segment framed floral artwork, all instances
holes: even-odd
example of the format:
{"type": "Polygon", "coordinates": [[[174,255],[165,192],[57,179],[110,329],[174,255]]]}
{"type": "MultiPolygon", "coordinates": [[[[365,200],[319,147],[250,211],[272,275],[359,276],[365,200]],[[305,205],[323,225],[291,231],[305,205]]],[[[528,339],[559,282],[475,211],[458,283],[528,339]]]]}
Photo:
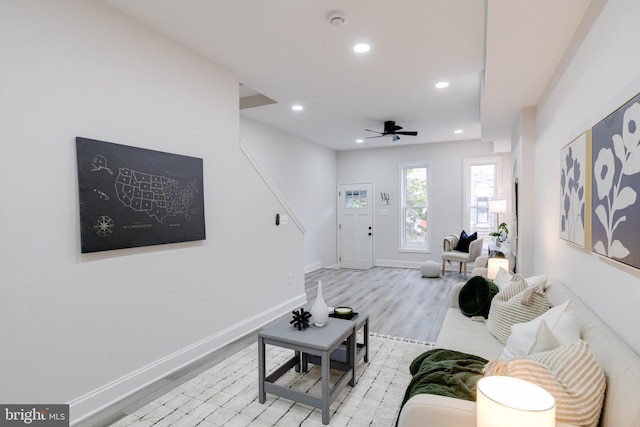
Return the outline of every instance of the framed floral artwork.
{"type": "Polygon", "coordinates": [[[591,147],[591,132],[588,130],[572,141],[561,149],[560,202],[560,237],[584,249],[589,249],[590,223],[591,214],[590,207],[590,175],[591,163],[590,159],[591,147]]]}
{"type": "Polygon", "coordinates": [[[592,251],[603,256],[633,267],[640,269],[640,205],[637,201],[640,190],[640,94],[638,94],[592,128],[592,165],[593,169],[592,188],[592,251]]]}

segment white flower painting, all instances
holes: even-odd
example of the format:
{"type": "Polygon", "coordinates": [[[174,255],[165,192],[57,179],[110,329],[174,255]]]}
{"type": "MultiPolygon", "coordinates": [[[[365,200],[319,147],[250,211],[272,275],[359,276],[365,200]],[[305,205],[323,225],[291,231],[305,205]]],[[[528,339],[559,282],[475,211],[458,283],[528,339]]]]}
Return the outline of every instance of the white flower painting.
{"type": "Polygon", "coordinates": [[[593,177],[592,184],[593,217],[592,224],[592,250],[599,254],[616,260],[636,268],[640,268],[640,206],[636,203],[640,189],[640,94],[631,100],[595,126],[592,132],[593,177]]]}
{"type": "Polygon", "coordinates": [[[586,132],[561,149],[560,204],[560,237],[583,248],[587,248],[587,240],[589,209],[587,201],[589,196],[586,185],[588,177],[587,168],[591,165],[587,164],[587,154],[589,150],[590,132],[586,132]]]}

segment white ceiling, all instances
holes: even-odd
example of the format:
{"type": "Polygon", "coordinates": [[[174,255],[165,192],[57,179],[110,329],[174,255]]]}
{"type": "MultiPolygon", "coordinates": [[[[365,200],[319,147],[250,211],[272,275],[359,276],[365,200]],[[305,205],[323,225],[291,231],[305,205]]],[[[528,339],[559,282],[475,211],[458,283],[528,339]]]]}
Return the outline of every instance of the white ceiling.
{"type": "Polygon", "coordinates": [[[592,0],[385,0],[317,1],[289,0],[103,0],[109,4],[213,60],[235,73],[242,84],[240,94],[263,94],[276,103],[241,110],[242,115],[335,150],[344,150],[408,144],[469,140],[508,141],[520,108],[537,104],[592,0]],[[375,135],[363,129],[382,130],[384,120],[394,120],[406,130],[418,130],[418,137],[407,136],[396,142],[389,137],[364,140],[365,144],[355,144],[356,139],[375,135]],[[341,10],[347,22],[341,26],[330,25],[326,17],[334,10],[341,10]],[[372,50],[365,54],[355,54],[351,48],[358,42],[369,42],[372,50]],[[433,86],[440,80],[450,81],[449,87],[440,91],[433,86]],[[304,111],[291,111],[293,104],[304,105],[304,111]],[[464,133],[454,134],[455,129],[462,129],[464,133]]]}

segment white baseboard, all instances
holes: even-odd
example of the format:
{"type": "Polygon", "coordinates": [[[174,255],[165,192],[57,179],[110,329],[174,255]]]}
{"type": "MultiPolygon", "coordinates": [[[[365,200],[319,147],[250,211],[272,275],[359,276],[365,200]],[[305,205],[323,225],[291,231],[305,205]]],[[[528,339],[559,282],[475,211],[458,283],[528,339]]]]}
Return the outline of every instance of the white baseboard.
{"type": "Polygon", "coordinates": [[[184,367],[202,357],[221,348],[239,338],[256,330],[271,321],[290,311],[298,308],[307,302],[306,294],[303,293],[271,309],[267,310],[233,326],[182,349],[96,389],[69,402],[70,410],[71,426],[114,404],[128,396],[184,367]]]}
{"type": "Polygon", "coordinates": [[[318,262],[311,264],[304,267],[304,273],[307,274],[316,270],[324,268],[329,269],[340,269],[340,265],[336,263],[336,264],[331,265],[324,267],[323,267],[321,262],[318,262]]]}
{"type": "MultiPolygon", "coordinates": [[[[383,267],[389,267],[404,268],[419,269],[421,264],[421,263],[425,261],[409,261],[395,260],[377,259],[373,265],[383,267]]],[[[332,269],[340,269],[340,264],[334,264],[326,267],[322,267],[321,263],[315,263],[305,267],[305,274],[316,270],[321,268],[332,269]]]]}
{"type": "Polygon", "coordinates": [[[304,268],[304,273],[306,274],[311,272],[322,268],[322,263],[320,262],[316,262],[309,265],[306,265],[304,268]]]}
{"type": "Polygon", "coordinates": [[[420,264],[424,261],[410,261],[394,260],[376,259],[375,266],[387,267],[408,268],[420,268],[420,264]]]}

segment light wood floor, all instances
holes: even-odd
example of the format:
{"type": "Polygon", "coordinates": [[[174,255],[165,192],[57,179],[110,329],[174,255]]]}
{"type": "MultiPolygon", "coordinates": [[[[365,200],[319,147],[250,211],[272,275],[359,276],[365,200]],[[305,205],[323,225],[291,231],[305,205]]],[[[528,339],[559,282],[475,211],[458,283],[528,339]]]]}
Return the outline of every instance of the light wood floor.
{"type": "MultiPolygon", "coordinates": [[[[418,269],[407,269],[383,267],[375,267],[366,271],[348,270],[321,269],[307,274],[305,278],[305,289],[308,301],[304,308],[309,310],[316,298],[318,280],[322,280],[324,298],[329,306],[349,305],[356,311],[366,311],[370,317],[370,331],[378,333],[424,341],[435,341],[443,320],[448,304],[450,289],[456,283],[464,280],[462,275],[454,271],[447,271],[446,276],[432,279],[423,278],[418,269]]],[[[198,375],[257,340],[256,331],[172,374],[164,378],[81,422],[76,424],[77,427],[93,427],[108,426],[198,375]]],[[[282,317],[292,317],[289,313],[282,317]]]]}
{"type": "Polygon", "coordinates": [[[431,342],[435,341],[448,306],[450,290],[455,283],[464,280],[459,273],[447,271],[446,277],[432,278],[423,278],[417,269],[375,267],[365,271],[321,269],[307,274],[305,287],[309,303],[304,307],[309,310],[316,298],[318,280],[322,280],[324,298],[328,306],[351,306],[355,312],[366,311],[370,317],[370,331],[379,333],[431,342]]]}

